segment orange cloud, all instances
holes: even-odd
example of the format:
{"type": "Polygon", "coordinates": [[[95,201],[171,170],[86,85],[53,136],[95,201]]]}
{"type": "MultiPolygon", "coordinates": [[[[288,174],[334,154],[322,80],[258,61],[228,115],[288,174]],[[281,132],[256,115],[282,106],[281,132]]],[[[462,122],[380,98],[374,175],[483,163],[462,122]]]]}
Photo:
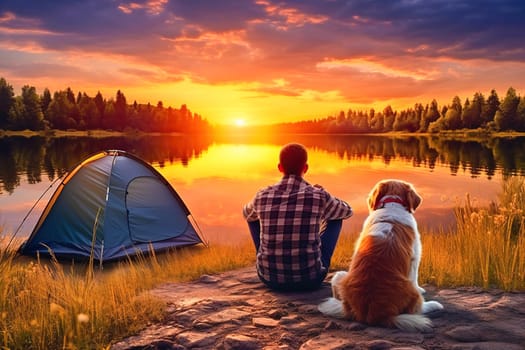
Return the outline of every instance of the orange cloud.
{"type": "Polygon", "coordinates": [[[318,63],[316,67],[319,69],[338,70],[346,70],[348,69],[357,71],[364,74],[380,74],[389,77],[397,77],[408,78],[416,80],[427,80],[432,79],[436,72],[432,71],[427,72],[404,69],[400,69],[395,67],[389,67],[386,62],[379,62],[372,58],[367,59],[365,58],[355,58],[351,59],[326,59],[322,62],[318,63]]]}
{"type": "Polygon", "coordinates": [[[301,12],[295,8],[282,6],[281,4],[276,5],[266,0],[259,0],[255,3],[264,7],[268,15],[275,20],[271,22],[280,30],[287,30],[289,26],[299,27],[308,24],[318,24],[328,21],[328,16],[307,14],[301,12]]]}
{"type": "Polygon", "coordinates": [[[150,0],[143,4],[134,2],[124,3],[119,4],[118,7],[119,10],[126,14],[130,14],[137,10],[141,10],[145,9],[147,13],[154,14],[152,15],[157,15],[163,12],[166,4],[168,3],[168,0],[150,0]]]}

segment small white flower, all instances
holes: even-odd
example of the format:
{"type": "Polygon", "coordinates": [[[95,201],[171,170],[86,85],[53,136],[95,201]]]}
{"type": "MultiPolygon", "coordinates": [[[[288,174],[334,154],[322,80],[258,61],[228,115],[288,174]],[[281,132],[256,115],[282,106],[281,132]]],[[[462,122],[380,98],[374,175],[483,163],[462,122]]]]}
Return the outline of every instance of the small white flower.
{"type": "Polygon", "coordinates": [[[65,309],[61,306],[53,302],[50,305],[50,313],[54,314],[58,314],[61,315],[65,313],[65,309]]]}
{"type": "Polygon", "coordinates": [[[79,313],[77,316],[77,322],[80,323],[87,323],[89,321],[89,317],[88,315],[83,313],[79,313]]]}

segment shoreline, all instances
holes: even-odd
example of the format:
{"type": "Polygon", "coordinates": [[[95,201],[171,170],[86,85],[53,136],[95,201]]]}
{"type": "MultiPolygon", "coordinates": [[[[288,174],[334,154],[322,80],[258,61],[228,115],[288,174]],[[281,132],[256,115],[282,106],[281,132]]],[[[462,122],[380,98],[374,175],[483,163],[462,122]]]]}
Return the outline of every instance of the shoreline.
{"type": "Polygon", "coordinates": [[[15,136],[28,138],[37,136],[55,138],[64,137],[91,137],[95,138],[116,137],[121,136],[125,137],[156,136],[164,135],[171,136],[184,136],[184,133],[173,133],[175,132],[167,133],[156,132],[130,131],[117,131],[96,129],[94,130],[60,130],[56,129],[36,131],[30,130],[15,131],[11,130],[0,130],[0,138],[5,137],[10,137],[15,136]]]}
{"type": "MultiPolygon", "coordinates": [[[[462,139],[477,140],[497,138],[510,138],[525,137],[525,132],[508,131],[502,132],[487,132],[475,130],[463,129],[465,130],[447,131],[443,131],[438,133],[420,132],[401,132],[395,131],[379,133],[300,133],[280,132],[275,134],[334,136],[369,136],[392,137],[435,137],[443,139],[462,139]]],[[[116,137],[167,136],[183,136],[188,134],[177,132],[171,132],[167,133],[161,132],[147,132],[138,130],[118,131],[97,129],[91,130],[63,130],[55,129],[35,131],[26,129],[18,131],[0,129],[0,138],[16,136],[29,138],[36,136],[53,138],[66,137],[91,137],[95,138],[116,137]]],[[[239,136],[253,136],[251,135],[263,136],[247,128],[226,134],[220,133],[217,135],[234,137],[239,136]]]]}

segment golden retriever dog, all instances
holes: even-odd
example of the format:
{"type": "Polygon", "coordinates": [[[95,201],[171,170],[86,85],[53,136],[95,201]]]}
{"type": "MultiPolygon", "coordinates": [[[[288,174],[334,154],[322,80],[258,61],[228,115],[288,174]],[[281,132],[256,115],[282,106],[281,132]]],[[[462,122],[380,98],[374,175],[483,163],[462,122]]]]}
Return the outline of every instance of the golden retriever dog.
{"type": "Polygon", "coordinates": [[[426,291],[418,285],[418,271],[421,255],[421,245],[420,236],[413,213],[422,200],[412,185],[402,180],[382,180],[374,186],[367,199],[369,214],[364,223],[363,228],[356,243],[349,270],[336,272],[331,281],[333,297],[327,299],[318,306],[319,310],[326,315],[345,318],[372,325],[394,327],[407,331],[429,331],[432,326],[431,321],[423,314],[442,309],[442,305],[436,301],[424,301],[422,294],[426,291]]]}

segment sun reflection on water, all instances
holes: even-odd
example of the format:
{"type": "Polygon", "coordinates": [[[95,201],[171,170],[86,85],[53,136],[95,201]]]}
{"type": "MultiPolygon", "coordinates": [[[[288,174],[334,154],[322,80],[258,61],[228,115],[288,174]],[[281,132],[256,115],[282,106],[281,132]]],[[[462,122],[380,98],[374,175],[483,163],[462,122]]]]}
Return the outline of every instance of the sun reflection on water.
{"type": "MultiPolygon", "coordinates": [[[[246,224],[243,220],[241,210],[243,205],[252,198],[259,189],[277,182],[281,176],[277,169],[280,146],[269,144],[214,144],[198,158],[192,160],[188,167],[178,163],[166,164],[162,167],[156,166],[180,194],[210,241],[233,242],[247,238],[246,224]]],[[[479,198],[480,202],[486,202],[494,198],[500,187],[499,182],[481,178],[473,179],[466,173],[459,173],[451,177],[449,168],[444,166],[435,168],[415,167],[408,161],[393,159],[387,164],[381,159],[348,159],[335,153],[313,148],[309,150],[309,169],[304,179],[313,184],[320,184],[333,195],[345,200],[353,207],[355,213],[353,217],[346,221],[344,228],[346,232],[354,232],[359,230],[367,213],[366,196],[376,182],[386,178],[397,178],[412,182],[423,198],[422,205],[415,215],[421,227],[433,227],[450,225],[452,220],[452,207],[468,193],[473,198],[479,198]]]]}

